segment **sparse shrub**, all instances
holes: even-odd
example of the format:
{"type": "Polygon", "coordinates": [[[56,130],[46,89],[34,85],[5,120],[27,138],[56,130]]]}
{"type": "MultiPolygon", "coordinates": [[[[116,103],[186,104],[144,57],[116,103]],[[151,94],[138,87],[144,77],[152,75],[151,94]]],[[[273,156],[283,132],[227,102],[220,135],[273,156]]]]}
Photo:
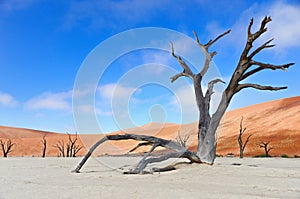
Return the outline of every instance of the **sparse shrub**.
{"type": "Polygon", "coordinates": [[[300,158],[300,156],[296,155],[294,155],[294,158],[300,158]]]}
{"type": "Polygon", "coordinates": [[[227,153],[226,157],[234,157],[234,153],[227,153]]]}
{"type": "Polygon", "coordinates": [[[266,154],[259,154],[261,155],[252,156],[255,158],[259,158],[266,157],[266,154]]]}
{"type": "Polygon", "coordinates": [[[291,158],[286,154],[282,154],[281,157],[282,158],[291,158]]]}

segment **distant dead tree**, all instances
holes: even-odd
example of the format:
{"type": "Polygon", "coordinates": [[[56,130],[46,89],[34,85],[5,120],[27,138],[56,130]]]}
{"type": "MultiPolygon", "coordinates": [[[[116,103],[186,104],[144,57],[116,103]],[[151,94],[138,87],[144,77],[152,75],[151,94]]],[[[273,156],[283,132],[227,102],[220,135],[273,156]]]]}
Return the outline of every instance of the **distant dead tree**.
{"type": "Polygon", "coordinates": [[[42,151],[42,158],[45,158],[46,154],[47,143],[46,136],[44,135],[41,141],[43,146],[42,151]]]}
{"type": "Polygon", "coordinates": [[[75,135],[70,135],[72,134],[67,133],[68,137],[68,141],[65,145],[65,142],[62,140],[59,141],[54,147],[58,149],[59,151],[60,156],[65,157],[75,157],[82,148],[83,147],[77,144],[78,138],[77,132],[75,135]]]}
{"type": "Polygon", "coordinates": [[[243,144],[243,140],[242,138],[244,137],[242,137],[244,133],[246,130],[246,128],[243,128],[243,118],[242,116],[240,123],[240,129],[239,133],[238,140],[240,151],[240,158],[243,158],[244,157],[244,153],[243,155],[246,145],[248,144],[249,140],[252,135],[253,134],[248,135],[245,142],[243,144]]]}
{"type": "Polygon", "coordinates": [[[68,133],[67,132],[69,142],[66,145],[66,152],[67,150],[66,156],[69,157],[76,157],[77,153],[82,149],[82,146],[76,144],[77,140],[78,142],[78,136],[76,132],[75,136],[73,136],[68,133]]]}
{"type": "Polygon", "coordinates": [[[175,137],[175,141],[179,144],[184,147],[187,147],[187,141],[189,140],[190,136],[191,135],[187,134],[183,137],[181,135],[179,130],[178,133],[178,134],[176,138],[175,137]]]}
{"type": "Polygon", "coordinates": [[[2,149],[3,155],[3,157],[7,158],[8,154],[12,151],[12,147],[16,144],[14,142],[13,144],[9,138],[5,143],[5,141],[3,142],[1,138],[0,143],[2,149]]]}
{"type": "Polygon", "coordinates": [[[199,114],[197,134],[198,140],[197,152],[191,151],[172,140],[168,140],[153,136],[130,134],[124,134],[106,135],[92,146],[73,172],[79,172],[82,167],[97,147],[108,140],[134,140],[147,143],[151,143],[152,147],[144,157],[140,161],[135,168],[128,172],[134,174],[143,173],[147,165],[156,162],[164,161],[170,158],[185,158],[194,163],[204,163],[212,165],[216,157],[217,135],[217,129],[234,95],[245,89],[250,88],[261,90],[276,91],[286,89],[286,86],[277,87],[244,82],[250,77],[262,71],[269,70],[281,70],[285,71],[295,63],[276,65],[257,61],[256,57],[262,50],[271,48],[276,46],[270,43],[274,40],[270,39],[264,43],[258,46],[254,44],[267,30],[266,25],[273,20],[267,15],[261,22],[257,30],[252,32],[253,19],[251,19],[247,29],[246,42],[233,73],[223,93],[215,112],[210,111],[212,96],[214,92],[214,86],[219,83],[226,84],[223,80],[218,78],[214,79],[210,79],[204,90],[203,81],[211,65],[211,62],[217,53],[216,51],[211,51],[211,46],[228,34],[231,30],[226,31],[215,38],[210,40],[206,43],[201,43],[195,30],[194,32],[195,40],[205,56],[202,69],[198,71],[193,71],[191,67],[180,54],[176,53],[173,43],[171,43],[171,53],[183,70],[171,77],[171,82],[175,82],[178,78],[185,77],[189,78],[193,84],[197,107],[199,114]],[[159,157],[151,157],[152,150],[160,146],[172,150],[172,152],[163,155],[159,157]]]}
{"type": "Polygon", "coordinates": [[[259,145],[260,148],[264,148],[266,157],[271,157],[269,154],[269,152],[274,148],[269,146],[270,142],[270,141],[267,142],[261,142],[259,145]]]}
{"type": "Polygon", "coordinates": [[[59,156],[61,157],[65,157],[65,145],[63,140],[59,140],[61,141],[57,141],[59,142],[55,145],[53,146],[59,150],[59,156]]]}

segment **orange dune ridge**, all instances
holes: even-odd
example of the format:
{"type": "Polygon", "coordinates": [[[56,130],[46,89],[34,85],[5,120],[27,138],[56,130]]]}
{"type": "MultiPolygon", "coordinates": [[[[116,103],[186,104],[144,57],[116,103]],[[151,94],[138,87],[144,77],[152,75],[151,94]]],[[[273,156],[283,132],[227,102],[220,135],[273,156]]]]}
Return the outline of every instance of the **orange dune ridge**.
{"type": "MultiPolygon", "coordinates": [[[[270,141],[270,145],[273,149],[269,155],[278,156],[285,154],[289,156],[300,155],[300,96],[296,97],[287,98],[267,102],[242,108],[227,112],[221,124],[218,129],[218,134],[217,153],[224,156],[229,153],[233,153],[236,157],[239,153],[239,148],[237,140],[239,132],[241,116],[244,117],[243,127],[247,128],[244,134],[244,141],[249,134],[253,134],[244,152],[244,156],[249,157],[256,155],[263,154],[264,150],[258,147],[258,143],[270,141]]],[[[68,136],[64,134],[19,128],[0,126],[0,139],[4,140],[11,139],[15,145],[9,156],[41,156],[42,152],[42,138],[45,134],[47,142],[47,149],[46,156],[59,156],[58,148],[53,147],[60,141],[68,142],[68,136]]],[[[138,127],[110,133],[113,134],[131,133],[157,136],[166,139],[176,139],[179,131],[182,138],[189,136],[187,144],[191,150],[196,150],[197,146],[197,122],[193,123],[180,125],[179,124],[167,123],[162,124],[156,123],[151,123],[138,127]]],[[[94,156],[109,154],[114,155],[126,154],[131,149],[136,146],[137,142],[130,140],[125,141],[113,141],[107,142],[102,145],[95,151],[94,156]]],[[[91,146],[97,141],[105,135],[96,134],[94,135],[78,135],[79,139],[76,143],[84,147],[78,154],[78,156],[84,155],[91,146]]],[[[149,147],[141,147],[137,152],[145,151],[149,147]]],[[[1,150],[0,155],[3,155],[1,150]]]]}

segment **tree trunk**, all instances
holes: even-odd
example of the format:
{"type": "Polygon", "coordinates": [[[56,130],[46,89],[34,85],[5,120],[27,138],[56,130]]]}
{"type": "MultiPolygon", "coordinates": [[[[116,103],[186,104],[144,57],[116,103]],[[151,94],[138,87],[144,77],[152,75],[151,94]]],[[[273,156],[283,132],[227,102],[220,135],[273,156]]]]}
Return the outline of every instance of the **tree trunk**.
{"type": "Polygon", "coordinates": [[[201,161],[212,165],[216,157],[216,137],[217,129],[224,114],[227,108],[229,103],[228,100],[229,99],[226,94],[227,93],[223,93],[221,101],[216,112],[212,115],[207,132],[203,142],[202,145],[198,146],[198,149],[197,154],[201,161]]]}

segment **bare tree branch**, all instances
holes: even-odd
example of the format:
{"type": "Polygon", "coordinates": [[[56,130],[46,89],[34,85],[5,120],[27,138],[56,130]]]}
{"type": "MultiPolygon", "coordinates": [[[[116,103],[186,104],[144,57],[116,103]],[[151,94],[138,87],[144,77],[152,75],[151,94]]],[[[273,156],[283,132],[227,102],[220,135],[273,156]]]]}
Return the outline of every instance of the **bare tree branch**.
{"type": "Polygon", "coordinates": [[[205,98],[210,98],[210,97],[213,93],[213,88],[216,83],[221,83],[225,84],[225,82],[223,80],[219,79],[213,79],[215,80],[211,80],[208,84],[208,86],[205,96],[205,98]]]}
{"type": "Polygon", "coordinates": [[[275,46],[276,45],[267,45],[275,39],[273,38],[269,40],[263,44],[251,53],[248,57],[251,59],[262,50],[266,48],[271,48],[275,46]]]}
{"type": "Polygon", "coordinates": [[[56,145],[52,146],[56,148],[59,150],[61,156],[64,157],[65,157],[65,145],[63,140],[61,140],[59,141],[58,142],[56,145]]]}
{"type": "Polygon", "coordinates": [[[179,144],[184,147],[187,147],[187,141],[189,140],[190,136],[190,134],[188,134],[183,137],[181,135],[179,130],[178,133],[178,134],[176,138],[175,137],[175,141],[179,144]]]}
{"type": "Polygon", "coordinates": [[[181,76],[186,76],[192,79],[194,78],[194,75],[190,68],[181,57],[181,56],[176,55],[174,51],[174,47],[172,42],[170,42],[172,52],[172,56],[177,59],[177,60],[183,69],[183,72],[179,74],[182,74],[178,76],[177,77],[176,79],[175,77],[176,75],[171,78],[173,81],[171,82],[174,82],[177,78],[181,76]]]}
{"type": "Polygon", "coordinates": [[[243,150],[243,152],[245,148],[248,143],[251,136],[253,136],[253,134],[249,134],[251,135],[247,135],[249,136],[247,137],[245,142],[242,148],[243,150]]]}
{"type": "Polygon", "coordinates": [[[128,152],[130,153],[134,151],[142,146],[148,146],[154,144],[151,142],[143,142],[141,143],[140,143],[128,152]]]}
{"type": "Polygon", "coordinates": [[[271,17],[270,16],[266,16],[262,21],[260,27],[260,29],[256,32],[253,34],[251,34],[251,40],[252,42],[256,40],[258,38],[265,32],[267,31],[266,24],[272,21],[271,17]]]}
{"type": "Polygon", "coordinates": [[[72,157],[76,157],[77,154],[83,147],[79,145],[74,145],[73,149],[73,153],[72,157]]]}
{"type": "Polygon", "coordinates": [[[218,41],[219,39],[228,34],[232,31],[230,29],[228,30],[215,38],[214,40],[210,40],[207,44],[203,45],[206,46],[204,47],[208,49],[211,45],[218,41]]]}
{"type": "Polygon", "coordinates": [[[199,74],[203,77],[206,73],[209,67],[209,65],[212,59],[217,53],[215,51],[211,53],[208,52],[209,47],[221,38],[227,34],[229,34],[231,30],[229,30],[220,35],[215,39],[214,40],[210,40],[208,43],[204,45],[200,43],[198,36],[196,32],[197,31],[193,31],[194,35],[196,39],[196,41],[198,45],[204,52],[206,57],[204,65],[200,73],[199,74]]]}
{"type": "Polygon", "coordinates": [[[178,78],[183,76],[188,77],[189,77],[191,76],[186,73],[182,72],[183,73],[179,73],[171,77],[171,83],[175,82],[178,78]]]}
{"type": "Polygon", "coordinates": [[[239,84],[235,92],[237,93],[238,92],[243,89],[248,88],[254,88],[260,90],[264,90],[275,91],[284,89],[288,89],[287,88],[286,86],[282,87],[265,86],[264,86],[257,84],[246,83],[244,84],[239,84]]]}
{"type": "MultiPolygon", "coordinates": [[[[251,19],[248,27],[247,40],[246,46],[245,46],[240,58],[237,68],[234,74],[239,80],[241,77],[251,65],[249,63],[254,55],[260,51],[264,48],[267,48],[265,47],[260,47],[256,50],[254,50],[253,54],[248,57],[249,56],[247,56],[250,50],[253,46],[253,42],[264,33],[267,29],[266,27],[265,27],[267,23],[271,21],[271,18],[266,16],[262,21],[259,30],[253,34],[251,32],[251,28],[253,24],[253,18],[251,19]]],[[[269,39],[269,42],[266,42],[265,46],[267,46],[267,44],[271,42],[269,39]]]]}
{"type": "Polygon", "coordinates": [[[254,74],[262,70],[269,69],[273,70],[277,70],[279,69],[287,72],[287,69],[291,66],[295,64],[296,63],[290,63],[282,65],[276,65],[261,63],[262,62],[251,61],[250,64],[252,65],[256,65],[260,66],[256,68],[251,70],[243,75],[240,80],[241,81],[254,74]]]}

